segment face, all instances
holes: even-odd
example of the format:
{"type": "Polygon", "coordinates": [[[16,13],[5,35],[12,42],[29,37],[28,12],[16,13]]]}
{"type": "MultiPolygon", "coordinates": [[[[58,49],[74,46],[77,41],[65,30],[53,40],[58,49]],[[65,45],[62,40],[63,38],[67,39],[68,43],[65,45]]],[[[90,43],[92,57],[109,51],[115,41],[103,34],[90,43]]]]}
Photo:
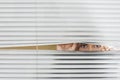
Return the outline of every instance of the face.
{"type": "Polygon", "coordinates": [[[109,51],[111,49],[109,47],[100,45],[89,44],[83,43],[71,43],[69,44],[63,44],[57,45],[57,50],[70,51],[109,51]]]}
{"type": "Polygon", "coordinates": [[[98,45],[90,44],[80,43],[79,46],[79,51],[109,51],[110,49],[110,48],[106,46],[98,45]]]}

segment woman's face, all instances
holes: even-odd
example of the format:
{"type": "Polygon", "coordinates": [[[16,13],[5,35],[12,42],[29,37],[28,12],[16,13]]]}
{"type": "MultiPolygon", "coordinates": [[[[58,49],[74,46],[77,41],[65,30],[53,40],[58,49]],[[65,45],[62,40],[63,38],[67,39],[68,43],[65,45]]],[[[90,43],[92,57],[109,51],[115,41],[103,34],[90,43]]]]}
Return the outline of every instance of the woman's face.
{"type": "Polygon", "coordinates": [[[70,43],[68,44],[63,44],[57,45],[57,50],[70,51],[109,51],[111,49],[109,47],[101,45],[90,44],[82,43],[70,43]]]}

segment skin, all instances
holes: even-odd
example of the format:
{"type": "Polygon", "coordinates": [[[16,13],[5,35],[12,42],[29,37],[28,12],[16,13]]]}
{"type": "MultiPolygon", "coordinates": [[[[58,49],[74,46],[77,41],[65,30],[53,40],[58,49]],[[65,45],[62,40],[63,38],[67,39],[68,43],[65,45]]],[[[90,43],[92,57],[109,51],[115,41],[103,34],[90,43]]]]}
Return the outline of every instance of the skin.
{"type": "Polygon", "coordinates": [[[106,46],[100,45],[88,44],[80,44],[79,49],[79,51],[110,51],[110,48],[106,46]]]}
{"type": "Polygon", "coordinates": [[[58,44],[57,46],[57,50],[70,51],[76,51],[78,46],[78,43],[72,43],[68,44],[58,44]]]}
{"type": "Polygon", "coordinates": [[[57,50],[66,51],[110,51],[111,49],[109,47],[101,45],[88,44],[82,43],[70,43],[68,44],[58,44],[57,46],[57,50]]]}

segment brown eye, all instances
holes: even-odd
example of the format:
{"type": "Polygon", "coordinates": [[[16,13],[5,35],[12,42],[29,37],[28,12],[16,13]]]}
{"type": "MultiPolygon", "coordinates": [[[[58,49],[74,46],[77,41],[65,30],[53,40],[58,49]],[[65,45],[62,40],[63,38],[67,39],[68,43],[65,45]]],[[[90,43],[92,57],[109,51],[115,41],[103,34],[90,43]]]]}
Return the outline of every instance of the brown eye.
{"type": "Polygon", "coordinates": [[[94,48],[100,48],[102,46],[100,45],[94,45],[94,48]]]}
{"type": "Polygon", "coordinates": [[[86,44],[82,44],[84,43],[80,44],[80,48],[88,48],[88,45],[86,44]]]}

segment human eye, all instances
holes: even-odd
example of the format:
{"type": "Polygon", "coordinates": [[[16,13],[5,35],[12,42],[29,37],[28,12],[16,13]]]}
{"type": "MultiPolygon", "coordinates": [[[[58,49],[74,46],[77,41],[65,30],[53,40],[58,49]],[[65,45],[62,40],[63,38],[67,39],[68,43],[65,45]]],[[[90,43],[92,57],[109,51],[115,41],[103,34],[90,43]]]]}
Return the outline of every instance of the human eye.
{"type": "Polygon", "coordinates": [[[100,45],[95,45],[92,47],[96,48],[100,48],[102,46],[100,45]]]}
{"type": "Polygon", "coordinates": [[[80,44],[80,48],[88,48],[88,44],[82,43],[80,44]]]}

